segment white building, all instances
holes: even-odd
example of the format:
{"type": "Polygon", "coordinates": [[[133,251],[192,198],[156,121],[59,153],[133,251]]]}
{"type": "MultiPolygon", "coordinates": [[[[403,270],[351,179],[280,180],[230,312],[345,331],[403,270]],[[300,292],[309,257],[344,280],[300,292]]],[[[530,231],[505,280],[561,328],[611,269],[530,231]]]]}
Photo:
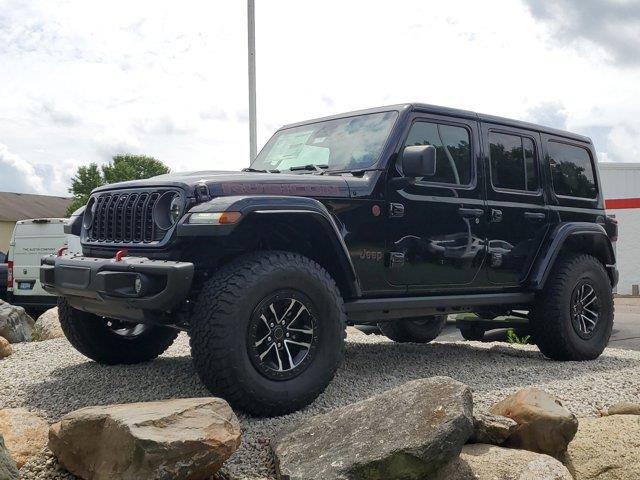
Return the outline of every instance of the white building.
{"type": "Polygon", "coordinates": [[[605,206],[608,214],[613,214],[618,222],[618,239],[616,247],[617,257],[617,264],[620,274],[620,278],[617,290],[618,294],[632,294],[632,285],[640,285],[640,251],[639,247],[640,237],[640,163],[599,163],[599,168],[605,199],[605,206]]]}

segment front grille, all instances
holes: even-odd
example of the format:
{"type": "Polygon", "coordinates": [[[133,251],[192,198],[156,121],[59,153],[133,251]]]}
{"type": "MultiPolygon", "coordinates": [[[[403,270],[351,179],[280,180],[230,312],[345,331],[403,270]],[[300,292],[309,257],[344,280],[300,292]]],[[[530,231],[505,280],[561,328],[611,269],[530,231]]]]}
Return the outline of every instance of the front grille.
{"type": "Polygon", "coordinates": [[[162,240],[167,232],[159,228],[155,223],[153,217],[154,206],[161,196],[166,190],[107,192],[99,194],[95,197],[95,211],[92,225],[87,231],[87,241],[92,242],[133,243],[149,243],[162,240]]]}

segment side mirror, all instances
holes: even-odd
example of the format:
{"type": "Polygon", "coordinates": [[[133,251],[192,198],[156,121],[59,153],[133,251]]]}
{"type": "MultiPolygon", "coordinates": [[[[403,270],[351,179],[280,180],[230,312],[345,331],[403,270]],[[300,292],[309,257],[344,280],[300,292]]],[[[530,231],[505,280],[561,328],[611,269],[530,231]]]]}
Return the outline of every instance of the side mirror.
{"type": "Polygon", "coordinates": [[[407,177],[425,177],[434,176],[436,172],[436,148],[431,145],[424,145],[420,146],[408,146],[404,148],[401,157],[401,164],[403,175],[407,177]]]}

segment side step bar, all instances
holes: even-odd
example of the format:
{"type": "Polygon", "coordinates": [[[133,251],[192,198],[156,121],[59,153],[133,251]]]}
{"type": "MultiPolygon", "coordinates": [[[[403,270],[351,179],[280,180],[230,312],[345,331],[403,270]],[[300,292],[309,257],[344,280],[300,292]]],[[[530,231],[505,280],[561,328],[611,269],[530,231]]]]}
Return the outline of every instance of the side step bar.
{"type": "Polygon", "coordinates": [[[412,297],[361,299],[346,302],[345,307],[348,318],[352,322],[356,321],[362,323],[417,317],[429,315],[470,312],[476,310],[480,307],[485,307],[509,305],[513,309],[526,309],[534,300],[534,293],[496,293],[488,294],[430,296],[412,297]]]}

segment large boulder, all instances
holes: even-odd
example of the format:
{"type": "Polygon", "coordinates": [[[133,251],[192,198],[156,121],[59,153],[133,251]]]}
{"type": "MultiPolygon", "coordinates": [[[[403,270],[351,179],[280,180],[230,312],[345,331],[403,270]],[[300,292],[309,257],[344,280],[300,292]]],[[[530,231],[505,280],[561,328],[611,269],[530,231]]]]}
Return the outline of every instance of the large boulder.
{"type": "Polygon", "coordinates": [[[506,448],[485,444],[471,444],[465,445],[459,457],[440,470],[434,480],[573,480],[569,470],[558,460],[550,456],[529,451],[506,448]]]}
{"type": "Polygon", "coordinates": [[[48,435],[49,425],[45,420],[38,416],[23,408],[8,408],[0,410],[0,434],[4,436],[6,447],[20,469],[29,458],[38,455],[46,447],[48,435]]]}
{"type": "Polygon", "coordinates": [[[164,479],[179,480],[197,480],[210,478],[239,446],[241,433],[238,420],[226,401],[218,398],[192,398],[140,403],[88,407],[69,413],[50,428],[49,435],[49,446],[62,466],[77,476],[87,480],[104,480],[116,478],[126,480],[164,479]]]}
{"type": "Polygon", "coordinates": [[[487,444],[500,445],[504,443],[510,435],[514,432],[518,425],[515,421],[510,418],[498,415],[494,415],[486,412],[479,412],[474,414],[474,433],[470,441],[473,443],[482,443],[487,444]]]}
{"type": "Polygon", "coordinates": [[[0,301],[0,336],[12,343],[26,342],[31,341],[33,332],[34,322],[32,318],[25,312],[24,308],[18,306],[14,306],[1,300],[0,301]]]}
{"type": "Polygon", "coordinates": [[[597,418],[581,418],[577,434],[569,446],[565,462],[574,476],[576,480],[635,480],[640,479],[640,415],[616,415],[597,418]]]}
{"type": "Polygon", "coordinates": [[[272,443],[279,479],[300,480],[364,479],[371,480],[394,479],[427,479],[449,461],[457,456],[473,432],[472,397],[470,389],[465,385],[447,377],[434,377],[409,382],[384,393],[306,420],[296,429],[283,435],[272,443]]]}
{"type": "Polygon", "coordinates": [[[39,341],[40,341],[64,337],[64,334],[60,325],[57,306],[46,311],[38,317],[34,326],[33,339],[39,341]]]}
{"type": "Polygon", "coordinates": [[[640,403],[626,402],[620,402],[608,408],[607,413],[609,415],[640,415],[640,403]]]}
{"type": "Polygon", "coordinates": [[[519,425],[511,434],[504,444],[509,447],[533,451],[561,458],[576,433],[578,426],[578,420],[573,414],[563,407],[560,401],[542,390],[534,388],[526,388],[508,397],[495,405],[490,409],[491,413],[511,418],[519,425]]]}
{"type": "Polygon", "coordinates": [[[7,450],[2,436],[0,433],[0,480],[18,480],[19,476],[18,470],[15,462],[7,450]]]}
{"type": "Polygon", "coordinates": [[[0,337],[0,359],[5,358],[9,356],[13,353],[13,350],[11,344],[4,337],[0,337]]]}

